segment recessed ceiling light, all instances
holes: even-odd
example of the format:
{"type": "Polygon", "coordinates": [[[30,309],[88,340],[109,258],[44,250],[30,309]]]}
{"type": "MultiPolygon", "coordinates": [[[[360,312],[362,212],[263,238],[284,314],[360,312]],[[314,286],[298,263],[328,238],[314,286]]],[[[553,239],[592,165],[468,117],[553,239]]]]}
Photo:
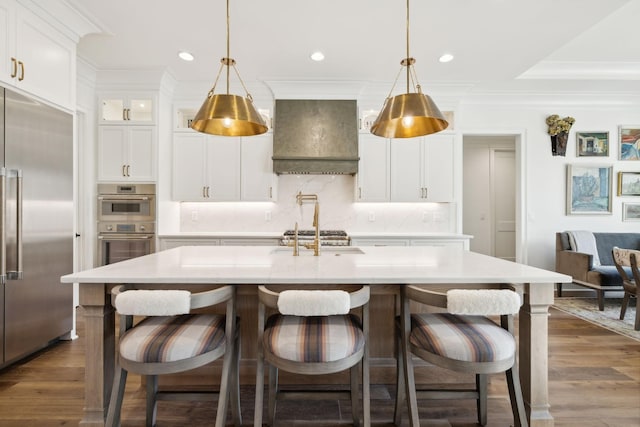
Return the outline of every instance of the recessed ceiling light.
{"type": "Polygon", "coordinates": [[[323,53],[319,51],[315,51],[317,52],[314,52],[310,55],[311,59],[318,62],[324,60],[325,57],[323,53]]]}
{"type": "Polygon", "coordinates": [[[178,52],[178,55],[182,60],[187,61],[192,61],[194,60],[194,56],[190,53],[186,51],[182,51],[178,52]]]}
{"type": "Polygon", "coordinates": [[[454,58],[455,57],[451,54],[447,54],[443,54],[439,59],[439,62],[446,63],[452,61],[454,58]]]}

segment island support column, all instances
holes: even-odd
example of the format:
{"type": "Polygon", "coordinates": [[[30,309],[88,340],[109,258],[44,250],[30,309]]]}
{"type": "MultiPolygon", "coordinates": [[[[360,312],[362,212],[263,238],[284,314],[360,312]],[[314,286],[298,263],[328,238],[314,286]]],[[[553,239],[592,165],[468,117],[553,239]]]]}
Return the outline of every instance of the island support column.
{"type": "Polygon", "coordinates": [[[115,357],[115,312],[111,305],[106,285],[94,284],[80,284],[80,303],[85,322],[85,393],[84,416],[79,425],[90,427],[104,427],[106,411],[108,407],[113,377],[115,357]]]}
{"type": "Polygon", "coordinates": [[[519,360],[520,376],[527,415],[530,427],[554,427],[554,421],[550,411],[548,384],[548,311],[554,300],[553,291],[553,283],[535,283],[525,284],[524,303],[520,310],[519,323],[519,360]]]}

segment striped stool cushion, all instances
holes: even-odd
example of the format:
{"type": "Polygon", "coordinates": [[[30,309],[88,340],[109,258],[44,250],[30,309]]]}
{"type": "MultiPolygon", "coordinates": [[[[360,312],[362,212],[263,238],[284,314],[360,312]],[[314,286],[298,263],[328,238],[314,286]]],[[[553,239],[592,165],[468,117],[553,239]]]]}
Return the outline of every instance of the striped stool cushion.
{"type": "Polygon", "coordinates": [[[445,313],[435,314],[412,314],[410,343],[415,346],[431,353],[451,359],[467,362],[495,362],[509,359],[515,354],[516,344],[513,335],[484,316],[456,315],[445,313]]]}
{"type": "Polygon", "coordinates": [[[362,349],[364,345],[364,339],[360,319],[356,316],[349,314],[345,315],[300,317],[277,314],[268,319],[265,327],[263,343],[265,350],[280,358],[293,361],[311,363],[336,361],[352,355],[362,349]]]}
{"type": "Polygon", "coordinates": [[[224,344],[225,340],[225,316],[209,314],[191,314],[176,316],[155,316],[146,318],[133,328],[126,332],[120,341],[120,354],[125,359],[137,362],[152,363],[164,363],[187,359],[209,352],[224,344]]]}

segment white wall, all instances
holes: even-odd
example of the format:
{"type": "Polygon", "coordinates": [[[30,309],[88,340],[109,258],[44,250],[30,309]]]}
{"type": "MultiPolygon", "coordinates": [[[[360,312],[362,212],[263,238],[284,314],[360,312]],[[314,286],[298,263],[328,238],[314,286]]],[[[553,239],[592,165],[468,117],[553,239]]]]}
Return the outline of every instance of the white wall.
{"type": "Polygon", "coordinates": [[[531,265],[554,270],[555,260],[555,232],[571,229],[586,229],[594,231],[639,231],[640,222],[622,222],[622,202],[640,201],[629,197],[625,198],[616,196],[617,171],[640,171],[640,161],[618,161],[618,125],[640,124],[640,101],[621,95],[605,99],[599,96],[577,98],[568,94],[542,97],[533,95],[515,100],[506,96],[485,99],[463,100],[460,106],[457,123],[462,133],[486,132],[503,132],[507,129],[523,130],[526,139],[522,143],[524,151],[525,225],[524,242],[527,254],[526,262],[531,265]],[[611,215],[566,215],[566,170],[568,164],[600,164],[613,166],[613,211],[611,215]],[[552,114],[575,117],[576,121],[571,130],[566,156],[552,156],[545,118],[552,114]],[[610,153],[608,157],[589,158],[576,156],[575,131],[608,131],[610,138],[610,153]]]}

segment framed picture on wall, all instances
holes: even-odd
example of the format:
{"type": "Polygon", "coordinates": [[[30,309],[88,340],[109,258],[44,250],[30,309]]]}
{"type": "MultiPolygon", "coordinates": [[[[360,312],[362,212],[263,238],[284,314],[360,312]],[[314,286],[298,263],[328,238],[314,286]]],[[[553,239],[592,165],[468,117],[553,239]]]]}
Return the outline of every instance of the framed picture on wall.
{"type": "Polygon", "coordinates": [[[640,160],[640,125],[632,126],[625,125],[627,126],[619,126],[619,160],[640,160]]]}
{"type": "Polygon", "coordinates": [[[618,183],[617,196],[640,196],[640,172],[618,172],[618,183]]]}
{"type": "Polygon", "coordinates": [[[609,156],[609,132],[576,132],[577,157],[605,157],[609,156]]]}
{"type": "Polygon", "coordinates": [[[612,210],[612,166],[584,165],[567,165],[567,215],[574,215],[611,214],[612,210]]]}
{"type": "Polygon", "coordinates": [[[623,218],[622,216],[623,221],[640,221],[640,203],[623,203],[623,218]]]}

